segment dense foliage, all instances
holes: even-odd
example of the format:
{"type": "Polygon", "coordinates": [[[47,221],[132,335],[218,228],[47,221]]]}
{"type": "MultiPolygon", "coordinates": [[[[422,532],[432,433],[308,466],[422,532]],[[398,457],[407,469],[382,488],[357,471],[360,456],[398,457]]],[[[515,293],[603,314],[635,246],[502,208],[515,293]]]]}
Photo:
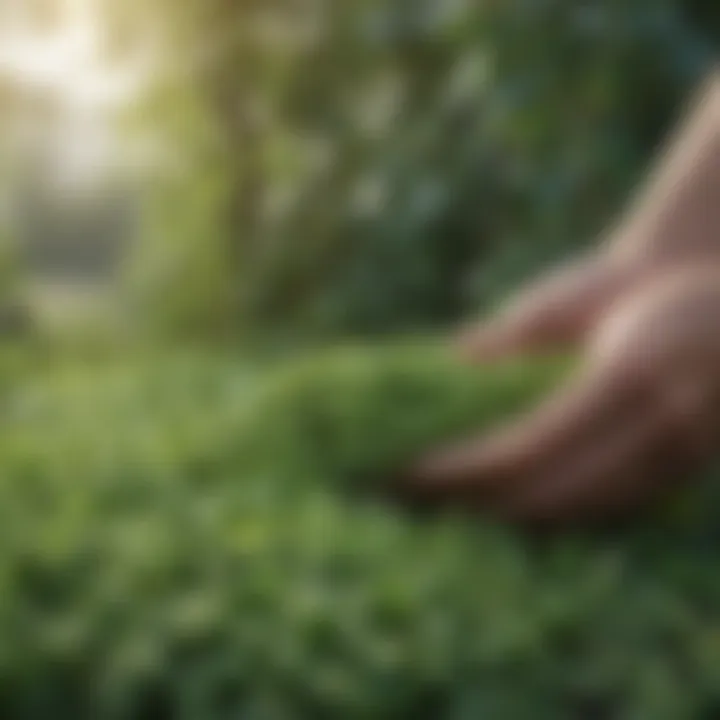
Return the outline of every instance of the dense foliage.
{"type": "Polygon", "coordinates": [[[372,494],[356,495],[372,481],[386,482],[399,462],[430,439],[493,422],[527,404],[560,381],[567,363],[527,364],[477,370],[457,366],[437,350],[414,347],[343,351],[271,371],[261,383],[255,370],[218,357],[159,358],[97,369],[75,368],[6,388],[0,444],[0,588],[0,704],[5,718],[182,718],[210,720],[225,718],[445,718],[542,719],[715,717],[720,705],[720,583],[717,572],[717,526],[695,513],[692,524],[658,519],[626,537],[569,536],[540,543],[468,517],[417,518],[372,494]]]}
{"type": "MultiPolygon", "coordinates": [[[[369,331],[442,323],[490,303],[543,264],[587,244],[612,221],[711,62],[720,24],[714,2],[679,0],[592,0],[585,2],[508,0],[504,2],[374,0],[294,2],[229,2],[225,0],[143,1],[142,28],[153,27],[167,44],[168,73],[142,114],[142,128],[156,128],[172,161],[164,177],[154,177],[147,190],[147,232],[138,246],[130,292],[156,326],[187,332],[232,333],[259,326],[342,332],[369,331]]],[[[131,27],[133,2],[116,9],[131,27]]]]}

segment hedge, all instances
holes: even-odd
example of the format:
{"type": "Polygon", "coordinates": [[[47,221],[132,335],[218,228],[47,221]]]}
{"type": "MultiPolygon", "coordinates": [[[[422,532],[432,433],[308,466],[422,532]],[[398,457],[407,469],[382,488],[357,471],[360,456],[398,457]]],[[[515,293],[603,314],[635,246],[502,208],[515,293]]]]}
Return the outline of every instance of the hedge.
{"type": "Polygon", "coordinates": [[[388,481],[395,468],[426,443],[488,425],[526,406],[560,380],[568,361],[530,362],[480,369],[458,366],[439,349],[414,347],[342,350],[259,373],[236,360],[177,359],[71,373],[20,384],[6,391],[0,447],[0,708],[8,718],[151,718],[225,719],[405,718],[514,720],[552,718],[713,718],[720,712],[720,580],[716,562],[720,539],[704,483],[690,515],[650,517],[640,528],[609,534],[579,533],[538,540],[483,519],[447,514],[421,518],[407,513],[370,491],[388,481]]]}

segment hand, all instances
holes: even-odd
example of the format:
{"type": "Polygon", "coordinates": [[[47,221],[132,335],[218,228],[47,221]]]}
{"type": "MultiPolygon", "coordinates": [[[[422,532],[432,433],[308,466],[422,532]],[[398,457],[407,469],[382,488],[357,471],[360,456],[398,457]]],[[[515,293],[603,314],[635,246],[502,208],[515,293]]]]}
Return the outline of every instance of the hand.
{"type": "Polygon", "coordinates": [[[632,262],[608,252],[590,255],[562,266],[530,286],[516,297],[489,321],[471,326],[459,334],[456,342],[461,356],[473,362],[532,352],[555,351],[564,346],[576,346],[582,342],[612,302],[640,280],[650,269],[650,262],[632,262]]]}
{"type": "MultiPolygon", "coordinates": [[[[522,418],[486,436],[433,452],[410,469],[406,489],[410,496],[433,503],[459,503],[491,509],[510,518],[536,522],[587,520],[627,512],[661,491],[687,479],[720,448],[720,266],[716,270],[692,269],[658,277],[614,302],[586,340],[583,368],[560,391],[522,418]]],[[[522,346],[522,336],[517,335],[513,345],[522,346]]]]}

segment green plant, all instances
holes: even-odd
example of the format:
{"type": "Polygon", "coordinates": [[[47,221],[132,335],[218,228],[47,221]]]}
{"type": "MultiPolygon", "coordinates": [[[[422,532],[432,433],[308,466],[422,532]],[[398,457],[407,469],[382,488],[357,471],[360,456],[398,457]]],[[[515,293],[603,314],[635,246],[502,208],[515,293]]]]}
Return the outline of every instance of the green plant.
{"type": "Polygon", "coordinates": [[[418,346],[370,350],[350,348],[258,374],[257,369],[232,360],[195,356],[71,370],[17,385],[5,402],[0,450],[0,701],[6,718],[326,718],[528,719],[713,717],[720,701],[720,580],[716,571],[718,540],[713,518],[694,512],[690,521],[648,520],[639,530],[611,536],[575,534],[539,542],[486,521],[456,515],[419,519],[373,495],[354,491],[390,479],[394,467],[427,441],[493,423],[533,401],[563,378],[567,361],[478,369],[458,366],[441,350],[418,346]]]}

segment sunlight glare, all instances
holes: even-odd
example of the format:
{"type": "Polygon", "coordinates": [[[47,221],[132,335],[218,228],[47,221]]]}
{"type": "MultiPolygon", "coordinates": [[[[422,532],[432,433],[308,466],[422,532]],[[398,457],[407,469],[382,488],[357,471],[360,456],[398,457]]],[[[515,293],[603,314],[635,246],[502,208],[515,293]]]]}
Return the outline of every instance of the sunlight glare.
{"type": "Polygon", "coordinates": [[[50,29],[38,29],[29,12],[23,12],[21,4],[10,6],[15,10],[0,18],[0,72],[30,87],[53,93],[69,104],[96,110],[110,109],[127,102],[136,90],[139,78],[138,70],[127,68],[119,69],[107,67],[103,60],[102,36],[94,0],[55,0],[62,5],[57,26],[50,29]]]}

